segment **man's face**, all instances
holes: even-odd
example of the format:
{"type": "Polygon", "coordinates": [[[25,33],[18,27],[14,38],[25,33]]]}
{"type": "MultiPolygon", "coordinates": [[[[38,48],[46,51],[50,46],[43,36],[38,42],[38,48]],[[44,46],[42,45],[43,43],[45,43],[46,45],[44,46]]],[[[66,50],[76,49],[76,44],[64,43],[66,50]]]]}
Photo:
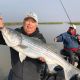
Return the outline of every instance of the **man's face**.
{"type": "Polygon", "coordinates": [[[71,27],[70,26],[71,33],[75,31],[75,29],[71,27]]]}
{"type": "Polygon", "coordinates": [[[37,23],[34,19],[30,18],[29,18],[24,22],[23,27],[23,28],[26,34],[27,33],[29,35],[36,31],[37,25],[37,23]]]}
{"type": "Polygon", "coordinates": [[[76,34],[76,29],[75,29],[71,27],[70,26],[69,30],[68,30],[71,35],[75,36],[76,34]]]}

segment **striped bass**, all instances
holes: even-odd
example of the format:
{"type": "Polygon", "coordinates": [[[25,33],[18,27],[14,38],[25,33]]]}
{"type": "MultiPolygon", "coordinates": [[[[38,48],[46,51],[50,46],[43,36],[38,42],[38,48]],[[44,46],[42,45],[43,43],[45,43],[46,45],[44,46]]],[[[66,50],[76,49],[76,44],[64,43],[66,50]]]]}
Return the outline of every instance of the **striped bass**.
{"type": "Polygon", "coordinates": [[[31,58],[35,58],[33,59],[37,58],[42,57],[44,58],[46,63],[48,66],[49,72],[52,73],[53,72],[53,68],[55,64],[59,65],[63,68],[65,77],[65,80],[71,80],[72,77],[76,75],[80,76],[80,70],[70,64],[66,61],[59,55],[57,54],[53,51],[46,47],[46,44],[37,39],[32,38],[24,35],[23,34],[16,31],[12,29],[4,27],[5,28],[1,29],[2,34],[5,41],[8,46],[13,48],[14,49],[19,52],[19,57],[21,62],[23,62],[23,61],[26,57],[27,56],[31,58]]]}

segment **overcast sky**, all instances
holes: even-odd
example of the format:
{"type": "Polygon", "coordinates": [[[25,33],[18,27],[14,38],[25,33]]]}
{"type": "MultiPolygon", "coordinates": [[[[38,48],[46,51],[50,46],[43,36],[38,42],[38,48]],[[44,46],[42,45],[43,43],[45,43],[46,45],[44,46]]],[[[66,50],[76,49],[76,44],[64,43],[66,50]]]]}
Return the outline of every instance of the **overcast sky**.
{"type": "MultiPolygon", "coordinates": [[[[60,0],[0,0],[0,15],[1,15],[3,16],[5,21],[10,21],[8,22],[13,21],[22,21],[24,17],[25,17],[27,13],[32,12],[34,12],[38,15],[39,21],[68,21],[68,18],[67,18],[65,13],[59,1],[60,0]]],[[[63,3],[65,8],[66,8],[67,11],[69,16],[72,21],[80,21],[80,0],[62,0],[63,3]]]]}

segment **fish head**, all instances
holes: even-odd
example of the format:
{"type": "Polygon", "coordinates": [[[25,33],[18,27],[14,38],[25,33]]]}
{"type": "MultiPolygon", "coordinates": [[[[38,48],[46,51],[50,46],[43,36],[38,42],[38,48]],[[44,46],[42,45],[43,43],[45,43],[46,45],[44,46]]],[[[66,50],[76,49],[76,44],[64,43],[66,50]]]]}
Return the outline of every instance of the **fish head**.
{"type": "Polygon", "coordinates": [[[8,28],[4,28],[2,31],[2,33],[6,41],[6,43],[7,41],[9,45],[13,46],[20,45],[22,40],[21,33],[18,32],[12,29],[8,28]]]}

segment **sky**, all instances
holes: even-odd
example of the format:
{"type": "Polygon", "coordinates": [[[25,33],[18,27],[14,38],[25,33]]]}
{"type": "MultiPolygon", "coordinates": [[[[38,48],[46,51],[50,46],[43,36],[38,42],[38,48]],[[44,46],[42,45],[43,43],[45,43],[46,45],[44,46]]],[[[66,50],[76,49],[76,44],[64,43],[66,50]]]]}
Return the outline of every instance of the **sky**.
{"type": "MultiPolygon", "coordinates": [[[[27,14],[27,13],[31,12],[35,12],[37,14],[39,21],[39,22],[54,21],[52,22],[57,21],[61,21],[66,22],[64,21],[69,21],[61,4],[59,1],[60,0],[0,0],[0,15],[4,17],[2,18],[4,18],[5,22],[9,22],[22,21],[27,14]]],[[[62,0],[64,7],[65,7],[68,14],[72,22],[73,21],[80,21],[80,9],[79,11],[80,5],[80,0],[62,0]]]]}

